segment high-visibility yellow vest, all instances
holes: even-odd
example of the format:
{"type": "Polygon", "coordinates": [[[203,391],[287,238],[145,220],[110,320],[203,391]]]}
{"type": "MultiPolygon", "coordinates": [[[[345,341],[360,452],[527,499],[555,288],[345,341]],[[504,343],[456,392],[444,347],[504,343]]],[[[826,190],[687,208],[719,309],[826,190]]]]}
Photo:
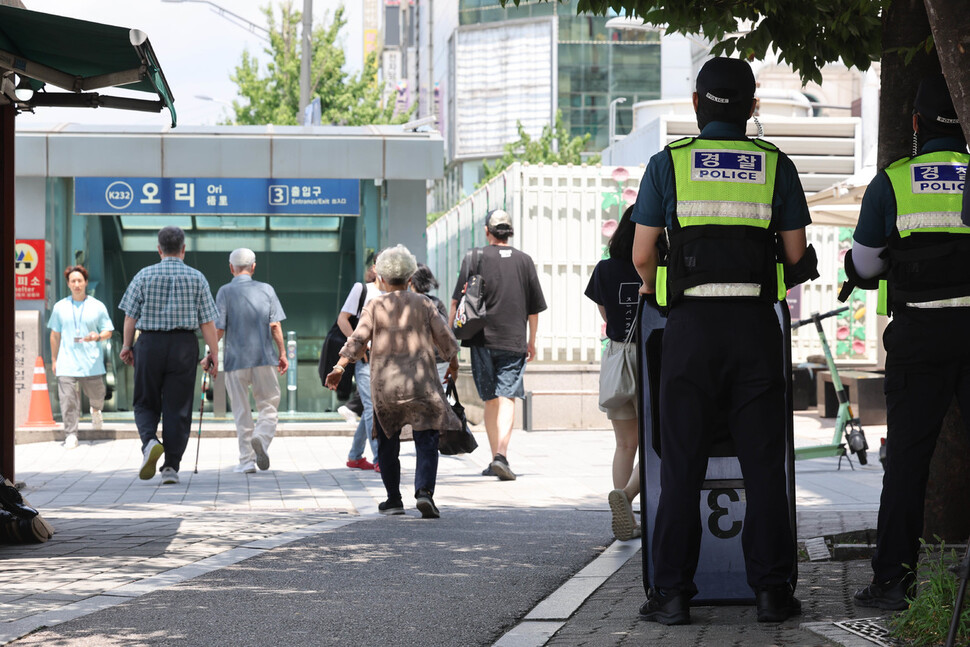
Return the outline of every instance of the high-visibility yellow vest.
{"type": "Polygon", "coordinates": [[[674,172],[676,199],[676,213],[670,232],[670,255],[667,264],[658,268],[657,289],[658,303],[665,305],[683,298],[760,298],[773,301],[783,299],[785,294],[782,266],[776,262],[775,232],[772,226],[772,206],[779,153],[776,147],[764,141],[686,138],[667,145],[674,172]]]}
{"type": "Polygon", "coordinates": [[[891,308],[909,307],[922,308],[970,307],[970,232],[970,228],[961,222],[961,208],[969,154],[951,151],[937,151],[899,160],[889,165],[884,171],[891,184],[896,204],[896,228],[888,243],[890,264],[889,278],[880,282],[877,312],[887,315],[891,308]]]}

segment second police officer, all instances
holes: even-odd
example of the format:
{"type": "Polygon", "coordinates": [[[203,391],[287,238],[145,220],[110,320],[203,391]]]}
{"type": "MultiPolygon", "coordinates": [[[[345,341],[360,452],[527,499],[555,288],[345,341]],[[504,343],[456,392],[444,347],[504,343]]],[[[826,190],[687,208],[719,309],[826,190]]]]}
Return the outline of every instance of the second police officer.
{"type": "Polygon", "coordinates": [[[846,271],[851,282],[867,289],[879,288],[879,314],[893,313],[884,335],[887,418],[886,461],[877,527],[877,548],[872,558],[872,583],[854,594],[858,606],[897,610],[908,608],[907,598],[912,592],[924,516],[924,501],[931,460],[946,413],[955,395],[966,418],[970,409],[970,346],[962,341],[970,327],[970,228],[961,221],[961,203],[968,161],[967,145],[942,74],[924,78],[917,91],[913,119],[913,156],[900,159],[875,176],[865,192],[851,250],[846,258],[846,271]]]}
{"type": "Polygon", "coordinates": [[[656,292],[658,302],[670,308],[663,340],[660,385],[661,489],[653,536],[654,582],[640,613],[643,619],[668,624],[690,623],[689,600],[698,592],[693,580],[701,544],[700,493],[707,466],[707,444],[715,428],[726,423],[735,445],[745,483],[747,501],[742,533],[747,581],[755,593],[758,622],[780,622],[800,612],[800,602],[793,596],[796,553],[790,518],[786,474],[786,413],[783,335],[773,304],[785,297],[786,287],[817,277],[815,251],[806,245],[805,227],[811,220],[795,166],[774,145],[745,137],[746,123],[756,110],[755,79],[747,61],[715,57],[700,70],[693,99],[701,137],[678,140],[652,157],[642,180],[633,218],[637,224],[633,260],[643,280],[643,293],[656,292]],[[655,243],[666,227],[669,234],[669,260],[658,268],[655,243]]]}

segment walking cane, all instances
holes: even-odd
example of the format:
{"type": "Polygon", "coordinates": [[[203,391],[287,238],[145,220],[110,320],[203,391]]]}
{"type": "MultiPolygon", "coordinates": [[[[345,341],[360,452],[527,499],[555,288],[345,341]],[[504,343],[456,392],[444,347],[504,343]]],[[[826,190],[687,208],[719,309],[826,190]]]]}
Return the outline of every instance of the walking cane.
{"type": "Polygon", "coordinates": [[[950,568],[961,581],[957,593],[954,605],[954,609],[947,639],[945,643],[946,647],[953,647],[957,634],[959,628],[964,599],[970,577],[970,539],[968,539],[968,546],[964,557],[960,564],[950,568]]]}
{"type": "Polygon", "coordinates": [[[201,439],[202,419],[209,377],[208,370],[204,370],[201,388],[200,407],[199,423],[197,439],[197,450],[195,462],[194,474],[198,474],[198,464],[201,439]]]}

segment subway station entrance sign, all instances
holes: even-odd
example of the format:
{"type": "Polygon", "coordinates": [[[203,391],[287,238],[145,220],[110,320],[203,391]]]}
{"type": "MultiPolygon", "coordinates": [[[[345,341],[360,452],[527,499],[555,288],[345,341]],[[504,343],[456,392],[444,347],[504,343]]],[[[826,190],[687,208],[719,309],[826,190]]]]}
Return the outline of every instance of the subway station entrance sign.
{"type": "Polygon", "coordinates": [[[87,215],[142,215],[171,214],[216,216],[225,215],[296,216],[357,216],[360,212],[359,179],[199,178],[130,178],[76,177],[75,182],[75,212],[87,215]]]}

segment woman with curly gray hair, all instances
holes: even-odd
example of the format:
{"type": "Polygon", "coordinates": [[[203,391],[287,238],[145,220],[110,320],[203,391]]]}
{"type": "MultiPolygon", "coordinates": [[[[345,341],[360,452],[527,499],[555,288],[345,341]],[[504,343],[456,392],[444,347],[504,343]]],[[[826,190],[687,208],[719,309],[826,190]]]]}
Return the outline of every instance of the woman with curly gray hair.
{"type": "Polygon", "coordinates": [[[327,388],[335,389],[346,366],[362,357],[367,344],[371,343],[371,393],[375,415],[373,432],[378,440],[378,459],[381,477],[387,493],[387,500],[379,504],[379,511],[388,516],[405,514],[400,488],[400,441],[414,439],[416,452],[415,489],[416,505],[423,518],[436,518],[441,515],[433,500],[438,462],[438,438],[440,430],[461,430],[461,424],[445,397],[435,364],[435,348],[450,362],[446,378],[456,376],[458,371],[457,342],[432,302],[422,295],[408,291],[408,281],[417,268],[416,258],[403,246],[399,245],[382,251],[375,262],[379,285],[385,294],[366,304],[357,327],[340,352],[340,358],[326,379],[327,388]],[[403,430],[408,424],[413,430],[409,438],[403,430]]]}

